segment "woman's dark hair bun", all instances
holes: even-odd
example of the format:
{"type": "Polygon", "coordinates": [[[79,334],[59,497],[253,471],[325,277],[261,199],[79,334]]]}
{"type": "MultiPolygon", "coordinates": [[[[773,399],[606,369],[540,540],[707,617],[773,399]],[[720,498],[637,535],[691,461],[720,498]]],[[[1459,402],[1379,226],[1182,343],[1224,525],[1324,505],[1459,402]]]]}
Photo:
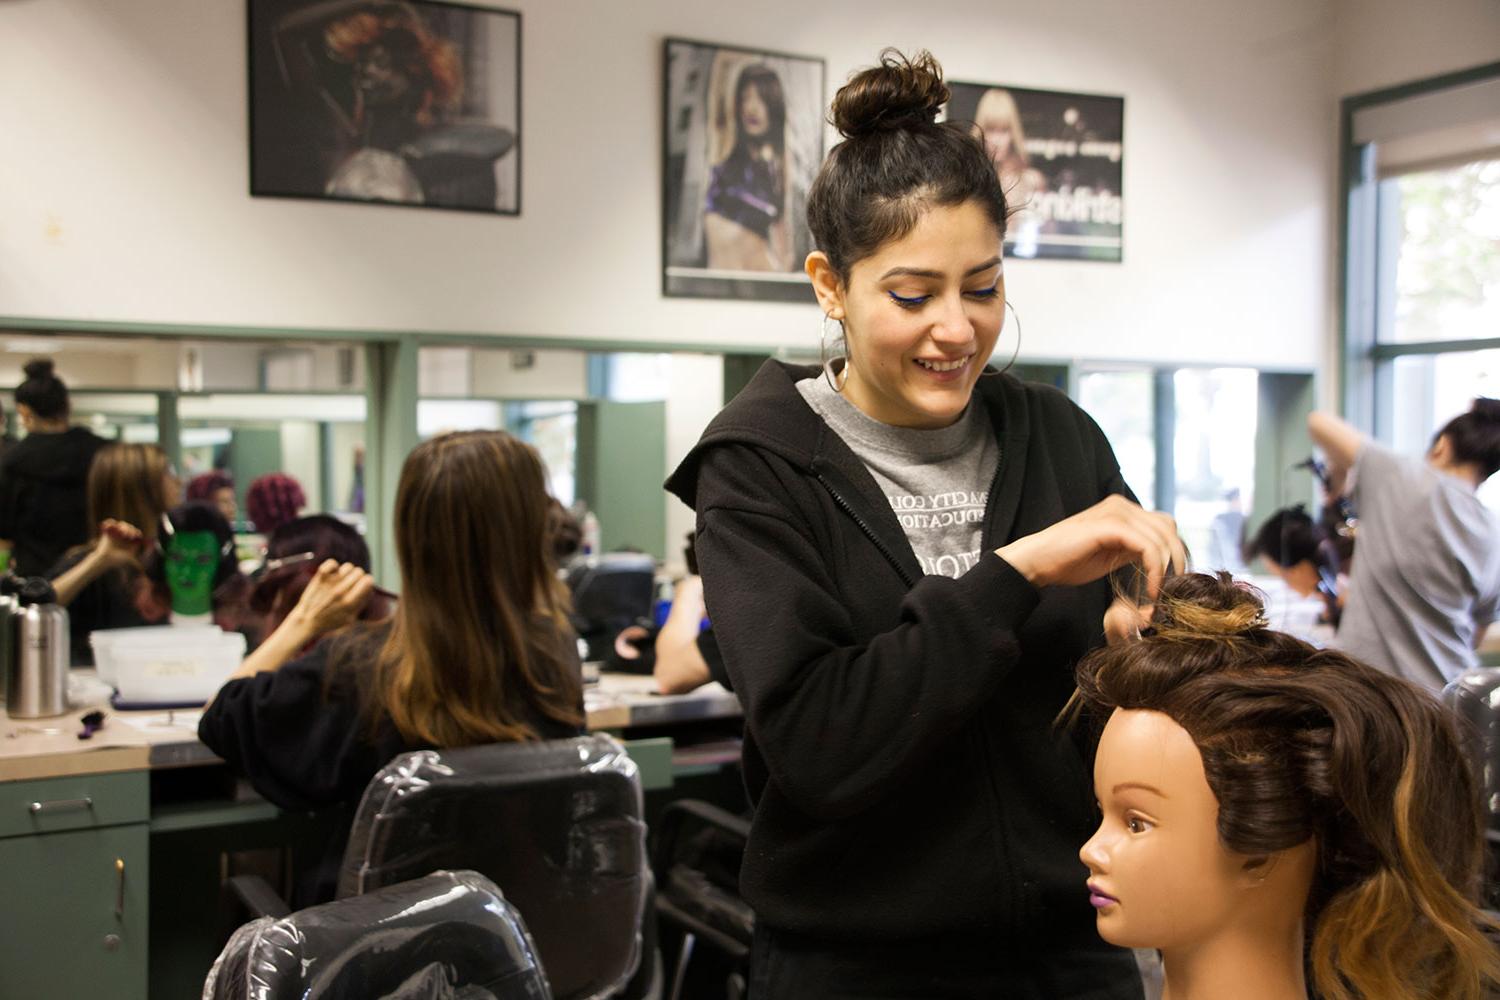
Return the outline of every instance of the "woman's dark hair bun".
{"type": "Polygon", "coordinates": [[[42,379],[52,377],[54,372],[54,361],[49,358],[39,358],[28,362],[24,367],[25,376],[29,379],[42,379]]]}
{"type": "Polygon", "coordinates": [[[943,80],[941,66],[929,52],[922,50],[909,58],[894,48],[887,48],[881,54],[879,64],[856,73],[837,93],[830,110],[830,121],[846,139],[879,132],[932,124],[943,106],[949,100],[950,92],[943,80]]]}
{"type": "Polygon", "coordinates": [[[1495,421],[1500,422],[1500,399],[1494,399],[1486,397],[1479,397],[1474,399],[1471,410],[1475,415],[1487,421],[1495,421]]]}

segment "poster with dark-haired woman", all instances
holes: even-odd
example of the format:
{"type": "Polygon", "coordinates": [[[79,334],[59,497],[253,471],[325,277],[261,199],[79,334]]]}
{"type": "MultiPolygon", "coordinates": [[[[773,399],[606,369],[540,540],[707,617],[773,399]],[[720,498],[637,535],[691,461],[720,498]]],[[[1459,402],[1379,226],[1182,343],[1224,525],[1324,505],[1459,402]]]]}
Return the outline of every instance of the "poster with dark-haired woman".
{"type": "Polygon", "coordinates": [[[248,0],[252,195],[316,198],[520,214],[520,14],[510,11],[420,0],[248,0]]]}
{"type": "Polygon", "coordinates": [[[806,195],[823,157],[824,61],[817,59],[668,38],[665,47],[665,74],[663,292],[669,296],[728,298],[809,302],[815,300],[802,263],[812,247],[806,220],[806,195]]]}
{"type": "Polygon", "coordinates": [[[986,147],[1014,213],[1010,221],[1005,248],[1006,256],[1084,259],[1119,262],[1122,258],[1122,202],[1123,98],[950,81],[951,98],[945,112],[948,121],[970,123],[986,147]]]}

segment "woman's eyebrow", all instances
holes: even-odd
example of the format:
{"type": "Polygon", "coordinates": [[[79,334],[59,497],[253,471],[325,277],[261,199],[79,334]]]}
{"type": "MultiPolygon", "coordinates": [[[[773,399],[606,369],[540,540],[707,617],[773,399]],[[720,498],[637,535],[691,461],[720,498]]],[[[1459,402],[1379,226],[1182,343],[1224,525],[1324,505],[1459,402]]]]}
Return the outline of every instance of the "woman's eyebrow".
{"type": "MultiPolygon", "coordinates": [[[[929,278],[942,278],[943,273],[935,270],[905,267],[895,267],[884,273],[879,280],[886,280],[893,277],[902,276],[929,278]]],[[[985,262],[969,269],[964,273],[964,277],[969,277],[991,269],[1001,263],[1001,257],[997,256],[985,262]]]]}

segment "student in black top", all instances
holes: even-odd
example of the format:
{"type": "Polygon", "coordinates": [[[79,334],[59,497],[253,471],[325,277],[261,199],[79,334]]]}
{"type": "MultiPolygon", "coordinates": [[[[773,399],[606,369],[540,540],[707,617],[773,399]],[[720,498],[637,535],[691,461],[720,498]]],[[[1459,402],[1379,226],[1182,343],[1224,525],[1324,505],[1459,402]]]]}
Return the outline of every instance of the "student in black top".
{"type": "Polygon", "coordinates": [[[890,52],[838,92],[831,117],[846,139],[832,150],[812,188],[807,212],[817,245],[806,264],[823,310],[844,328],[847,356],[823,369],[769,362],[712,423],[667,486],[697,511],[697,545],[710,617],[746,718],[743,767],[754,810],[740,887],[757,914],[750,992],[761,999],[882,997],[1137,998],[1141,985],[1130,955],[1099,940],[1077,851],[1096,825],[1092,793],[1081,751],[1053,722],[1071,694],[1073,663],[1106,636],[1140,627],[1148,613],[1113,599],[1105,575],[1134,563],[1144,571],[1147,595],[1184,555],[1170,517],[1143,511],[1131,499],[1107,441],[1092,420],[1060,392],[982,370],[1001,332],[1004,298],[1001,253],[1008,207],[984,150],[963,125],[933,122],[948,93],[935,62],[925,53],[912,62],[890,52]]]}
{"type": "Polygon", "coordinates": [[[16,410],[28,436],[0,455],[0,547],[11,550],[11,570],[22,576],[44,575],[69,548],[87,541],[90,531],[85,504],[85,482],[93,457],[107,442],[84,428],[69,426],[70,405],[66,385],[54,373],[51,359],[36,359],[25,365],[26,378],[15,391],[16,410]]]}
{"type": "Polygon", "coordinates": [[[292,611],[209,703],[200,722],[199,737],[273,803],[296,810],[340,805],[346,812],[339,836],[329,845],[315,891],[297,902],[331,897],[353,807],[376,771],[399,753],[416,749],[568,737],[582,732],[581,664],[564,612],[567,597],[548,559],[546,475],[535,449],[502,432],[457,432],[420,444],[404,462],[395,503],[395,538],[403,587],[392,621],[358,625],[291,659],[318,636],[354,621],[374,587],[369,575],[354,565],[325,562],[292,611]]]}
{"type": "Polygon", "coordinates": [[[73,662],[92,663],[88,634],[95,629],[129,627],[162,623],[168,618],[169,602],[159,598],[146,574],[145,564],[153,559],[166,513],[176,502],[180,488],[164,452],[154,445],[115,443],[100,450],[89,471],[86,489],[89,532],[87,542],[67,552],[48,572],[60,603],[69,609],[73,662]]]}

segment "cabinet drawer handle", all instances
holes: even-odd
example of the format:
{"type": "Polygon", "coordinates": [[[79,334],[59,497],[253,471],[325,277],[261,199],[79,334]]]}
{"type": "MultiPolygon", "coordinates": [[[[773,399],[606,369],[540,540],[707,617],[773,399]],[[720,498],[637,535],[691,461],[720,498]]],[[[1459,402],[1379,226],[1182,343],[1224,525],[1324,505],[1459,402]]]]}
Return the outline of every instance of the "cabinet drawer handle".
{"type": "Polygon", "coordinates": [[[115,910],[115,918],[122,921],[125,908],[125,862],[120,858],[116,858],[115,865],[117,880],[117,890],[115,910]]]}
{"type": "Polygon", "coordinates": [[[34,801],[30,803],[29,812],[34,815],[45,812],[69,809],[92,809],[93,805],[91,796],[74,799],[47,801],[49,802],[34,801]]]}

